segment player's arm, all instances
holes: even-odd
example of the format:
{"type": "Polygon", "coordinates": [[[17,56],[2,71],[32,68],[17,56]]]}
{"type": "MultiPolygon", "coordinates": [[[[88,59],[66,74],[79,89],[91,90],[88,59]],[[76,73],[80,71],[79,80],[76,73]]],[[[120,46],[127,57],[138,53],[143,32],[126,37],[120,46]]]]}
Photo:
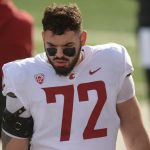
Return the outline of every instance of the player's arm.
{"type": "Polygon", "coordinates": [[[12,93],[8,93],[6,97],[6,108],[3,114],[2,129],[2,144],[3,150],[28,150],[29,144],[29,139],[30,139],[32,135],[33,121],[31,115],[23,106],[19,99],[12,93]]]}
{"type": "MultiPolygon", "coordinates": [[[[137,99],[135,96],[130,97],[128,100],[117,104],[117,108],[118,114],[120,118],[121,124],[121,130],[127,150],[150,150],[150,141],[148,135],[144,126],[143,123],[139,106],[137,99]]],[[[130,75],[128,78],[127,76],[120,92],[120,96],[125,97],[125,95],[130,95],[129,93],[133,90],[134,90],[132,77],[130,75]]]]}
{"type": "Polygon", "coordinates": [[[28,150],[29,140],[30,139],[19,139],[12,137],[8,135],[3,131],[2,132],[2,149],[5,150],[28,150]]]}

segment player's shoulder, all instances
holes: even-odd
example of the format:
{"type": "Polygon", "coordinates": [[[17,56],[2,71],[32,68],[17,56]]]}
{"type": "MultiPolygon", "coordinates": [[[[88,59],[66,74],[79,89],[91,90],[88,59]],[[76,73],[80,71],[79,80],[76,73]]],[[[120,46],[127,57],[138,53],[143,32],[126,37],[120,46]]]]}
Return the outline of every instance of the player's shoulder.
{"type": "Polygon", "coordinates": [[[11,72],[15,74],[25,73],[26,74],[31,70],[36,69],[34,68],[39,68],[35,66],[39,66],[40,64],[44,64],[42,63],[47,60],[44,59],[47,59],[43,56],[45,56],[44,53],[40,53],[42,54],[38,54],[35,56],[30,58],[20,59],[22,60],[17,60],[4,64],[2,68],[4,72],[11,72]]]}
{"type": "Polygon", "coordinates": [[[129,56],[128,55],[128,53],[126,49],[123,45],[116,43],[108,43],[104,44],[91,46],[88,46],[84,47],[85,51],[88,50],[86,51],[91,51],[93,59],[94,58],[96,58],[94,57],[98,58],[102,57],[108,59],[116,59],[116,58],[120,59],[119,62],[122,58],[122,60],[126,58],[125,57],[129,56]]]}
{"type": "Polygon", "coordinates": [[[107,43],[105,44],[97,45],[93,46],[93,51],[96,53],[100,52],[107,53],[111,53],[109,54],[113,53],[116,53],[121,54],[125,52],[126,50],[126,49],[123,45],[116,43],[107,43]]]}
{"type": "Polygon", "coordinates": [[[34,59],[32,58],[24,58],[26,59],[22,59],[9,62],[3,65],[4,70],[5,68],[11,70],[9,69],[21,68],[27,65],[28,64],[32,63],[34,59]]]}
{"type": "Polygon", "coordinates": [[[86,50],[91,52],[91,61],[95,63],[95,64],[99,64],[99,63],[104,65],[105,66],[109,66],[109,67],[114,69],[119,72],[127,72],[125,71],[131,72],[132,68],[133,68],[132,64],[131,59],[126,49],[123,45],[115,43],[108,43],[106,44],[100,45],[90,46],[85,49],[85,53],[86,51],[86,50]]]}
{"type": "Polygon", "coordinates": [[[20,78],[21,78],[23,79],[26,73],[27,73],[25,68],[27,68],[23,66],[25,66],[25,61],[28,61],[25,59],[22,60],[18,60],[6,63],[7,64],[4,64],[2,68],[3,74],[5,78],[10,78],[8,79],[13,78],[19,79],[20,78]]]}
{"type": "Polygon", "coordinates": [[[2,69],[4,73],[7,72],[11,73],[12,74],[16,74],[16,75],[18,74],[25,73],[25,75],[30,68],[34,68],[34,66],[35,66],[37,62],[36,61],[37,58],[35,57],[30,57],[32,58],[27,58],[19,60],[12,61],[7,63],[3,65],[2,69]]]}

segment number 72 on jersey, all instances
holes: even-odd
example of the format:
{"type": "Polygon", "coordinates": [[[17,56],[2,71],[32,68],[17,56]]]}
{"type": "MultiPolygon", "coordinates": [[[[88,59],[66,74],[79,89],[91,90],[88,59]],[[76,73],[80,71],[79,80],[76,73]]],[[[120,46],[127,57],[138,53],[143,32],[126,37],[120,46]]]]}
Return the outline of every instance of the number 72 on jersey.
{"type": "MultiPolygon", "coordinates": [[[[97,94],[97,98],[98,98],[95,106],[90,116],[87,124],[85,129],[84,130],[83,135],[83,139],[88,139],[102,137],[107,136],[107,128],[98,129],[94,129],[97,121],[99,117],[107,98],[105,84],[103,81],[93,81],[95,82],[83,83],[78,85],[77,88],[79,100],[79,102],[88,101],[88,91],[91,90],[96,90],[97,94]]],[[[60,94],[64,95],[64,102],[63,113],[61,130],[60,141],[67,141],[70,139],[70,135],[72,118],[73,109],[74,91],[74,86],[72,85],[66,85],[68,86],[50,87],[46,88],[42,88],[44,91],[46,95],[47,103],[56,103],[56,100],[55,95],[60,94]]]]}

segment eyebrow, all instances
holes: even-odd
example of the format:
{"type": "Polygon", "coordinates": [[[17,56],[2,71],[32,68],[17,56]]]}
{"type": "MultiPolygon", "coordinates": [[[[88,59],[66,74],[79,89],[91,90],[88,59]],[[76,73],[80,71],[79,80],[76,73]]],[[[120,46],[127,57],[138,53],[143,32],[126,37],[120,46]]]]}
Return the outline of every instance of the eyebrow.
{"type": "MultiPolygon", "coordinates": [[[[73,45],[75,43],[73,42],[69,42],[63,45],[61,46],[66,46],[73,45]]],[[[48,42],[46,43],[50,46],[53,46],[55,47],[58,46],[50,42],[48,42]]]]}

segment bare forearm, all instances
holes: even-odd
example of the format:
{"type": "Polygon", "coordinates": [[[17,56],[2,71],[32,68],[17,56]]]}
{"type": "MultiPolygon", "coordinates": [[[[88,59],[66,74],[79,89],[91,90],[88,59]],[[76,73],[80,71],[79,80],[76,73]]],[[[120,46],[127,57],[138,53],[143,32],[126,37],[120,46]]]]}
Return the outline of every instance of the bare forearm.
{"type": "Polygon", "coordinates": [[[140,139],[136,141],[133,147],[135,147],[130,149],[131,150],[150,150],[150,141],[148,139],[142,138],[144,139],[140,138],[138,138],[140,139]]]}
{"type": "Polygon", "coordinates": [[[146,133],[143,135],[139,133],[140,134],[136,134],[138,135],[136,136],[132,139],[131,140],[128,136],[128,141],[125,137],[125,141],[127,148],[127,150],[150,150],[150,141],[148,135],[146,137],[146,133]]]}
{"type": "Polygon", "coordinates": [[[11,137],[7,136],[2,130],[2,149],[5,150],[6,150],[6,148],[8,144],[11,140],[11,137]]]}
{"type": "Polygon", "coordinates": [[[9,136],[2,131],[2,150],[28,150],[29,140],[27,139],[19,139],[13,138],[9,136]]]}
{"type": "Polygon", "coordinates": [[[127,149],[128,150],[150,150],[150,141],[148,135],[146,131],[143,123],[141,114],[138,102],[136,99],[136,97],[134,97],[132,98],[126,102],[117,105],[117,107],[118,113],[120,117],[121,122],[121,126],[120,126],[122,133],[127,149]]]}

